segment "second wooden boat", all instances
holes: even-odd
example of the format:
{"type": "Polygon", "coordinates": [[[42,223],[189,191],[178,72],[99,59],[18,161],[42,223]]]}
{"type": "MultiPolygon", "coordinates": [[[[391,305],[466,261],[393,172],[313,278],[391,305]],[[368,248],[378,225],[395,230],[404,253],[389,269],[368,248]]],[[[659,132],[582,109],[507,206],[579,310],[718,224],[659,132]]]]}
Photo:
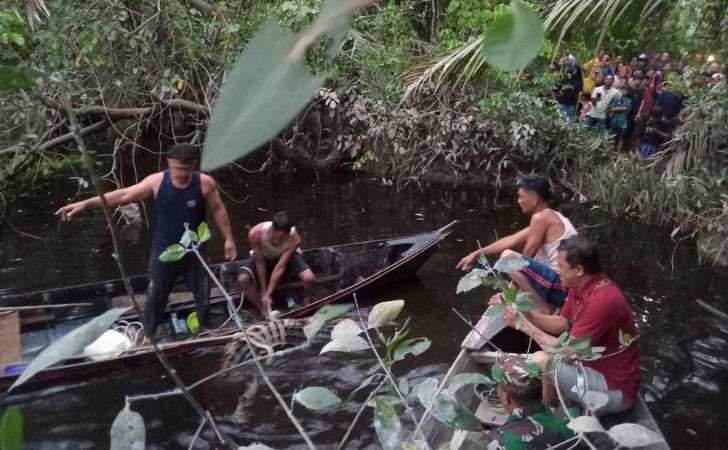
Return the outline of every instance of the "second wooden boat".
{"type": "MultiPolygon", "coordinates": [[[[314,300],[307,305],[302,305],[303,289],[299,282],[281,286],[274,295],[283,309],[280,319],[307,317],[325,305],[350,299],[354,293],[364,294],[414,275],[436,250],[438,243],[450,233],[456,221],[437,230],[408,236],[331,246],[303,251],[303,256],[319,280],[314,300]]],[[[52,341],[89,318],[92,311],[128,304],[128,299],[121,295],[122,285],[120,280],[102,282],[0,298],[0,305],[6,308],[25,303],[36,304],[40,309],[6,313],[1,319],[3,332],[0,336],[3,346],[0,350],[0,364],[14,371],[0,375],[0,391],[5,392],[17,377],[18,363],[27,362],[52,341]],[[84,306],[57,307],[76,303],[84,306]]],[[[126,354],[107,361],[88,361],[78,358],[40,372],[22,386],[22,390],[41,389],[55,384],[81,380],[111,372],[155,362],[154,352],[148,347],[134,348],[126,354]]],[[[205,337],[170,343],[163,346],[165,353],[174,354],[188,353],[198,349],[222,345],[231,340],[236,330],[229,323],[226,327],[210,332],[205,337]]],[[[241,261],[214,265],[214,270],[235,295],[239,292],[235,282],[241,261]]],[[[193,307],[192,293],[180,289],[171,296],[171,312],[193,307]]],[[[146,278],[137,277],[131,280],[143,301],[146,278]]],[[[213,289],[211,303],[225,302],[221,292],[213,289]]],[[[134,320],[133,315],[127,315],[124,320],[134,320]]]]}

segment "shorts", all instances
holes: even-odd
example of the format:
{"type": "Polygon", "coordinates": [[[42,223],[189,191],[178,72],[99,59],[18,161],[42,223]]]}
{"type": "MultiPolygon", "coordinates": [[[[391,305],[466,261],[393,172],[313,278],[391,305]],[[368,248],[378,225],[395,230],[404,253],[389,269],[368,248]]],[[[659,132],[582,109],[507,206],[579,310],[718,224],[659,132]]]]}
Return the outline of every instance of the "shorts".
{"type": "MultiPolygon", "coordinates": [[[[300,281],[299,274],[310,269],[299,252],[294,252],[289,259],[279,283],[287,283],[300,281]]],[[[255,256],[243,261],[239,269],[240,273],[247,273],[251,278],[255,286],[259,285],[255,256]]],[[[270,260],[266,259],[266,276],[269,278],[279,259],[274,260],[270,260]]]]}
{"type": "Polygon", "coordinates": [[[585,406],[580,394],[589,391],[602,393],[607,395],[608,400],[606,404],[595,411],[594,414],[601,415],[615,413],[623,411],[633,406],[624,402],[622,391],[618,389],[609,389],[604,376],[599,372],[591,368],[583,366],[581,363],[569,364],[560,361],[556,369],[556,378],[561,394],[567,399],[571,401],[585,406]]]}
{"type": "Polygon", "coordinates": [[[529,257],[524,257],[528,262],[528,266],[524,267],[520,272],[526,277],[530,284],[543,300],[552,305],[559,307],[563,305],[566,298],[567,293],[561,286],[559,274],[549,267],[544,264],[540,263],[529,257]]]}

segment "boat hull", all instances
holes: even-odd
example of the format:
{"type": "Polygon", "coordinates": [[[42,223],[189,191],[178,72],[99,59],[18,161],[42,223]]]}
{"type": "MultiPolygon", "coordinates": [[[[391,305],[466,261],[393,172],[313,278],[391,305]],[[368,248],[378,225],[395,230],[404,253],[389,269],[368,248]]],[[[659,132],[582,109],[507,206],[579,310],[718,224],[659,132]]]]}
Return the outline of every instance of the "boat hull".
{"type": "MultiPolygon", "coordinates": [[[[316,273],[329,280],[323,288],[324,292],[319,300],[284,312],[279,318],[297,318],[309,316],[324,305],[351,299],[354,294],[365,295],[392,283],[403,280],[414,275],[436,250],[440,241],[447,236],[456,221],[438,230],[409,236],[312,249],[302,253],[316,273]],[[327,295],[325,289],[333,292],[327,295]]],[[[80,361],[53,367],[40,372],[18,389],[24,391],[44,388],[61,383],[72,382],[153,363],[157,359],[154,350],[148,349],[105,361],[80,361]]],[[[42,300],[46,304],[60,304],[81,299],[94,304],[94,308],[100,310],[113,305],[114,294],[120,289],[120,280],[114,280],[105,282],[78,286],[77,295],[72,294],[72,287],[1,298],[0,304],[8,306],[22,302],[42,300]]],[[[190,339],[162,346],[168,356],[182,355],[201,349],[224,345],[231,340],[238,330],[233,327],[216,331],[215,338],[190,339]]],[[[243,261],[215,265],[214,270],[234,288],[237,271],[243,261]]],[[[285,286],[275,295],[284,298],[292,295],[303,296],[303,290],[300,284],[285,286]]],[[[6,392],[18,375],[0,375],[0,391],[6,392]]],[[[146,284],[146,277],[135,277],[132,281],[133,286],[143,291],[146,284]]],[[[194,304],[189,293],[189,301],[176,304],[177,309],[194,304]]]]}

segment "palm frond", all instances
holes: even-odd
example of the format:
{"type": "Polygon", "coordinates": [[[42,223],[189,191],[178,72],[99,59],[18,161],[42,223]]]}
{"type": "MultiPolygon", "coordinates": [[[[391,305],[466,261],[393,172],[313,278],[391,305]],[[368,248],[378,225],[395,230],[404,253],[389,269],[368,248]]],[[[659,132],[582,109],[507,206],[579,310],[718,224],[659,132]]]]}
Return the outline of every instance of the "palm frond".
{"type": "Polygon", "coordinates": [[[479,72],[485,61],[481,53],[483,36],[474,39],[446,55],[440,56],[414,66],[403,73],[401,77],[407,87],[402,101],[418,93],[426,86],[431,85],[435,92],[441,89],[445,82],[457,74],[454,85],[465,84],[479,72]]]}
{"type": "MultiPolygon", "coordinates": [[[[553,30],[561,28],[556,46],[557,50],[567,32],[577,21],[584,23],[590,20],[595,14],[600,13],[598,20],[602,25],[596,48],[600,47],[607,32],[624,14],[629,7],[633,5],[636,0],[558,0],[546,11],[545,25],[547,30],[553,30]]],[[[654,11],[663,6],[670,7],[675,7],[678,2],[673,3],[666,0],[647,0],[640,14],[640,19],[650,16],[654,11]]]]}
{"type": "Polygon", "coordinates": [[[48,17],[50,13],[45,3],[45,0],[24,0],[25,9],[28,22],[31,29],[33,29],[35,25],[40,23],[42,21],[41,16],[44,15],[48,17]]]}

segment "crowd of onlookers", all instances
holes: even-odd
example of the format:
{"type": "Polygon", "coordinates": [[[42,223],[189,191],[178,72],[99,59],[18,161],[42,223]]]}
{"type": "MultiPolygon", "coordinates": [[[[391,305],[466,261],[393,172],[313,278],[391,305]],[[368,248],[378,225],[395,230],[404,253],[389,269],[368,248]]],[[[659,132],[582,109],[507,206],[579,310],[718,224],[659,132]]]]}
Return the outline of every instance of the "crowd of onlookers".
{"type": "Polygon", "coordinates": [[[687,65],[677,70],[668,51],[657,53],[651,59],[645,52],[628,61],[618,55],[613,62],[607,50],[601,50],[596,57],[580,66],[572,55],[563,55],[551,69],[558,72],[558,81],[554,91],[561,113],[570,121],[579,121],[588,127],[606,129],[613,135],[617,149],[627,151],[635,148],[643,157],[649,157],[662,149],[672,138],[672,133],[679,124],[684,99],[682,95],[671,90],[669,80],[678,77],[683,80],[697,80],[707,86],[713,86],[724,81],[725,68],[711,57],[699,72],[687,65]]]}

